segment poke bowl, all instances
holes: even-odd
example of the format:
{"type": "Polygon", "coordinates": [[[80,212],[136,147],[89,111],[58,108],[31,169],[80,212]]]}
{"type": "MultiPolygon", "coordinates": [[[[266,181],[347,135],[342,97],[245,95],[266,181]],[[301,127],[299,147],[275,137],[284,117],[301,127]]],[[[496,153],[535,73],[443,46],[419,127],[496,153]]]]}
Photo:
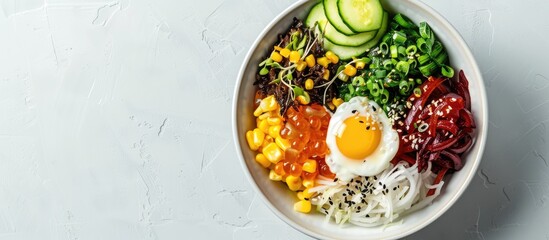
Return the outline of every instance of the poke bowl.
{"type": "Polygon", "coordinates": [[[481,160],[487,135],[488,113],[486,96],[482,75],[468,46],[453,26],[433,9],[419,1],[381,0],[339,0],[309,1],[303,0],[297,2],[281,13],[261,32],[245,57],[237,79],[233,101],[233,134],[238,157],[247,178],[265,204],[281,219],[294,228],[312,237],[324,239],[391,239],[404,237],[421,229],[437,219],[457,201],[473,178],[481,160]],[[348,130],[363,129],[364,123],[368,133],[360,136],[348,130]],[[363,147],[365,141],[376,142],[372,147],[363,147]],[[301,125],[305,130],[296,132],[295,125],[301,125]],[[349,122],[351,118],[357,121],[354,126],[349,122]],[[352,135],[353,140],[343,139],[352,135]]]}

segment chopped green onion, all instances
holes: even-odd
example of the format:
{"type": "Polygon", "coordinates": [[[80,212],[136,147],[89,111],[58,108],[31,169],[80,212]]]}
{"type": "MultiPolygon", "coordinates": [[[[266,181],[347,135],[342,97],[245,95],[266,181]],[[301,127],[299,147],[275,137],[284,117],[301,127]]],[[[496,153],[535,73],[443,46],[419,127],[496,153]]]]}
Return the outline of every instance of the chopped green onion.
{"type": "Polygon", "coordinates": [[[392,37],[395,43],[400,45],[405,43],[407,39],[405,32],[395,31],[392,37]]]}
{"type": "Polygon", "coordinates": [[[363,77],[359,76],[355,77],[354,77],[352,81],[352,85],[357,86],[361,86],[365,85],[365,81],[363,77]]]}
{"type": "Polygon", "coordinates": [[[407,62],[409,66],[411,69],[415,69],[417,65],[417,61],[414,59],[409,59],[407,62]]]}
{"type": "Polygon", "coordinates": [[[406,50],[406,48],[402,46],[398,46],[397,49],[398,55],[404,57],[407,55],[406,50]]]}
{"type": "Polygon", "coordinates": [[[419,64],[419,65],[423,65],[429,61],[430,60],[430,56],[426,54],[424,55],[422,55],[417,58],[417,60],[419,64]]]}
{"type": "Polygon", "coordinates": [[[411,21],[410,19],[409,19],[405,16],[399,13],[395,15],[393,19],[401,26],[408,29],[414,28],[415,26],[411,21]]]}
{"type": "Polygon", "coordinates": [[[431,38],[431,30],[429,26],[426,22],[421,22],[419,26],[419,32],[421,37],[425,39],[427,39],[431,38]]]}
{"type": "Polygon", "coordinates": [[[382,65],[387,69],[393,68],[394,66],[394,64],[392,60],[391,59],[387,59],[383,61],[382,65]]]}
{"type": "Polygon", "coordinates": [[[399,84],[399,91],[401,95],[407,95],[407,93],[410,89],[410,84],[405,80],[401,80],[399,84]]]}
{"type": "Polygon", "coordinates": [[[305,35],[301,41],[299,43],[297,47],[297,49],[302,49],[305,45],[307,41],[307,35],[305,35]]]}
{"type": "Polygon", "coordinates": [[[381,96],[380,94],[381,100],[381,104],[386,104],[389,100],[389,93],[387,89],[383,89],[381,92],[381,96]]]}
{"type": "Polygon", "coordinates": [[[390,52],[391,58],[396,58],[398,57],[397,46],[395,45],[391,45],[390,48],[390,52]]]}
{"type": "Polygon", "coordinates": [[[419,71],[423,74],[423,76],[427,77],[431,76],[433,72],[437,66],[437,64],[433,61],[431,61],[427,64],[419,67],[419,71]]]}
{"type": "Polygon", "coordinates": [[[416,44],[419,50],[423,53],[427,53],[427,54],[431,52],[431,47],[427,44],[426,40],[422,38],[418,38],[416,42],[416,44]]]}
{"type": "Polygon", "coordinates": [[[382,69],[380,70],[376,70],[374,73],[376,78],[381,79],[385,77],[387,75],[386,70],[382,69]]]}
{"type": "Polygon", "coordinates": [[[407,47],[406,50],[407,55],[414,55],[417,51],[417,47],[415,45],[411,45],[407,47]]]}
{"type": "Polygon", "coordinates": [[[442,45],[439,41],[435,41],[432,47],[430,55],[433,57],[437,56],[443,49],[442,45]]]}
{"type": "Polygon", "coordinates": [[[347,85],[349,90],[349,92],[351,95],[354,94],[355,90],[353,86],[351,85],[347,85]]]}
{"type": "Polygon", "coordinates": [[[386,54],[387,54],[389,50],[389,46],[386,44],[388,43],[382,42],[379,47],[381,52],[381,54],[385,55],[386,54]]]}
{"type": "Polygon", "coordinates": [[[439,65],[441,65],[445,63],[447,59],[448,56],[446,52],[444,50],[443,52],[439,54],[439,55],[435,57],[434,61],[439,65]]]}
{"type": "Polygon", "coordinates": [[[413,93],[415,96],[416,97],[420,97],[422,93],[421,89],[419,87],[415,87],[417,88],[414,88],[413,93]]]}
{"type": "Polygon", "coordinates": [[[443,65],[441,68],[441,71],[442,75],[449,78],[453,77],[454,73],[454,72],[453,68],[447,65],[443,65]]]}
{"type": "Polygon", "coordinates": [[[407,63],[409,62],[401,61],[397,63],[395,67],[396,70],[404,74],[405,75],[407,75],[409,70],[410,65],[407,63]]]}
{"type": "Polygon", "coordinates": [[[377,97],[380,93],[380,89],[379,84],[375,83],[372,85],[372,89],[370,89],[370,94],[375,97],[377,97]]]}

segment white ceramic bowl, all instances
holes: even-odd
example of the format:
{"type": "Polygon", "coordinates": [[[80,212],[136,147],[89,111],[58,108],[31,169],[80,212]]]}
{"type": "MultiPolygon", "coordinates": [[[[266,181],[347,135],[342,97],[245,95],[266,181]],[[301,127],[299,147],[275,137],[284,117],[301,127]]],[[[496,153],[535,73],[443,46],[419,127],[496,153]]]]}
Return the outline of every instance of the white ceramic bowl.
{"type": "Polygon", "coordinates": [[[255,123],[252,106],[255,90],[254,81],[258,63],[266,56],[268,49],[272,48],[277,38],[277,34],[285,32],[291,24],[293,17],[304,19],[310,8],[319,1],[311,1],[301,0],[284,11],[269,24],[258,37],[251,47],[242,65],[238,78],[234,95],[233,110],[233,133],[237,151],[246,175],[267,206],[279,217],[291,226],[306,234],[317,238],[328,239],[391,239],[404,237],[417,231],[431,223],[452,206],[464,191],[473,177],[481,160],[487,134],[487,103],[485,89],[480,70],[468,47],[460,35],[450,23],[430,7],[417,0],[382,0],[385,9],[392,13],[401,12],[417,23],[421,21],[426,21],[446,48],[449,55],[451,65],[458,71],[463,69],[470,82],[470,91],[472,102],[472,109],[477,126],[475,144],[465,156],[465,165],[460,171],[453,174],[444,186],[441,195],[429,206],[403,218],[403,224],[388,227],[364,228],[348,224],[341,227],[333,223],[324,221],[324,215],[317,213],[304,214],[295,212],[292,205],[296,200],[295,194],[290,192],[283,183],[270,181],[268,177],[268,171],[255,162],[253,153],[248,147],[245,137],[245,132],[254,128],[255,123]]]}

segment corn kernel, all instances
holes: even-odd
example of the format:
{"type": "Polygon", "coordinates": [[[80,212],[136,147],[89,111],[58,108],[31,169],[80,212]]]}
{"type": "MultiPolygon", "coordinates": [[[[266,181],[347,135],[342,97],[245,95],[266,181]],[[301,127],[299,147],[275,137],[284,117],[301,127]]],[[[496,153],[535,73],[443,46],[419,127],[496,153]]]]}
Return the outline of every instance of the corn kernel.
{"type": "Polygon", "coordinates": [[[276,143],[270,143],[264,147],[262,151],[262,152],[265,156],[271,163],[275,163],[279,162],[282,158],[284,153],[283,152],[277,145],[276,143]]]}
{"type": "Polygon", "coordinates": [[[297,194],[298,199],[301,200],[305,200],[305,196],[304,198],[303,193],[302,191],[299,191],[297,194]]]}
{"type": "Polygon", "coordinates": [[[355,68],[361,70],[359,69],[364,69],[366,64],[364,61],[359,61],[355,63],[355,68]]]}
{"type": "Polygon", "coordinates": [[[310,199],[313,195],[314,194],[309,191],[309,188],[307,188],[303,190],[302,193],[302,194],[304,198],[308,198],[310,199]]]}
{"type": "Polygon", "coordinates": [[[317,167],[317,162],[314,160],[308,159],[303,163],[302,170],[309,173],[314,173],[316,171],[317,167]]]}
{"type": "Polygon", "coordinates": [[[305,105],[309,104],[310,103],[310,99],[307,99],[305,96],[301,95],[296,98],[300,104],[305,105]]]}
{"type": "Polygon", "coordinates": [[[253,130],[253,141],[254,145],[258,146],[262,145],[263,142],[265,137],[265,133],[261,130],[258,128],[257,128],[253,130]]]}
{"type": "Polygon", "coordinates": [[[281,62],[282,60],[282,55],[280,55],[277,51],[273,51],[270,56],[271,59],[276,62],[281,62]]]}
{"type": "Polygon", "coordinates": [[[308,67],[312,67],[316,64],[316,60],[313,54],[309,54],[305,59],[305,63],[306,62],[308,67]]]}
{"type": "Polygon", "coordinates": [[[271,125],[280,125],[282,123],[282,119],[279,117],[268,117],[267,120],[268,124],[271,125]]]}
{"type": "Polygon", "coordinates": [[[305,213],[309,213],[311,210],[311,202],[309,201],[304,200],[300,200],[300,201],[295,203],[294,206],[294,211],[305,213]]]}
{"type": "Polygon", "coordinates": [[[325,53],[327,59],[330,60],[331,63],[336,64],[339,62],[339,57],[336,55],[331,51],[327,51],[326,54],[325,53]]]}
{"type": "Polygon", "coordinates": [[[263,120],[268,118],[271,117],[272,113],[270,112],[266,112],[262,114],[258,117],[259,120],[263,120]]]}
{"type": "Polygon", "coordinates": [[[290,62],[295,63],[296,63],[300,60],[301,56],[299,52],[297,51],[291,51],[290,54],[289,58],[290,62]]]}
{"type": "Polygon", "coordinates": [[[296,64],[296,70],[301,72],[302,71],[307,67],[307,63],[304,61],[299,60],[296,64]]]}
{"type": "Polygon", "coordinates": [[[292,146],[289,140],[283,138],[279,136],[275,138],[275,142],[280,149],[282,149],[282,151],[284,151],[292,146]]]}
{"type": "Polygon", "coordinates": [[[277,101],[276,100],[273,95],[271,95],[261,100],[260,105],[261,109],[265,112],[272,111],[276,109],[278,105],[277,101]]]}
{"type": "Polygon", "coordinates": [[[260,121],[257,127],[263,132],[263,133],[268,134],[270,125],[268,124],[268,120],[266,119],[260,121]]]}
{"type": "Polygon", "coordinates": [[[330,62],[330,60],[326,57],[323,57],[319,58],[316,60],[318,64],[324,67],[325,68],[327,68],[330,62]]]}
{"type": "Polygon", "coordinates": [[[313,179],[305,179],[302,181],[302,185],[306,188],[310,188],[314,187],[315,183],[315,180],[313,179]]]}
{"type": "Polygon", "coordinates": [[[306,90],[310,90],[314,88],[314,82],[313,80],[309,78],[309,80],[308,78],[305,82],[305,88],[306,90]]]}
{"type": "Polygon", "coordinates": [[[268,135],[275,139],[279,137],[280,135],[281,126],[279,125],[273,125],[275,126],[270,126],[269,129],[268,135]]]}
{"type": "Polygon", "coordinates": [[[290,50],[286,48],[282,48],[284,49],[279,50],[281,55],[285,58],[288,58],[290,54],[290,50]]]}
{"type": "Polygon", "coordinates": [[[282,180],[282,176],[281,176],[277,174],[276,174],[274,170],[270,170],[269,175],[269,179],[273,181],[280,181],[282,180]]]}
{"type": "Polygon", "coordinates": [[[335,107],[338,107],[344,102],[343,99],[339,98],[334,98],[332,99],[332,103],[333,103],[335,107]]]}
{"type": "Polygon", "coordinates": [[[279,46],[274,46],[274,50],[279,51],[279,52],[283,49],[285,49],[279,46]]]}
{"type": "Polygon", "coordinates": [[[254,142],[254,135],[252,130],[246,132],[246,138],[249,146],[251,150],[255,150],[254,151],[258,149],[260,145],[256,145],[254,142]]]}
{"type": "Polygon", "coordinates": [[[259,106],[255,109],[254,114],[255,115],[253,116],[258,117],[263,113],[263,108],[262,110],[261,106],[259,106]]]}
{"type": "Polygon", "coordinates": [[[328,105],[329,109],[333,111],[335,109],[335,105],[332,103],[330,102],[326,105],[328,105]]]}
{"type": "Polygon", "coordinates": [[[345,75],[352,77],[356,75],[357,71],[357,69],[351,65],[346,65],[344,71],[343,69],[343,73],[345,73],[345,75]]]}
{"type": "Polygon", "coordinates": [[[288,185],[289,189],[293,191],[297,191],[301,188],[302,184],[302,181],[300,177],[295,177],[291,175],[290,175],[286,177],[286,184],[288,185]]]}
{"type": "Polygon", "coordinates": [[[325,80],[331,80],[329,79],[330,77],[330,71],[328,69],[324,69],[322,74],[323,76],[321,77],[325,80]]]}
{"type": "Polygon", "coordinates": [[[271,164],[272,163],[268,160],[267,159],[262,153],[258,153],[255,158],[255,160],[265,168],[268,168],[271,164]]]}
{"type": "Polygon", "coordinates": [[[269,144],[273,142],[274,142],[274,140],[271,136],[267,135],[266,135],[264,140],[262,144],[258,150],[258,151],[262,152],[262,149],[268,145],[269,144]]]}

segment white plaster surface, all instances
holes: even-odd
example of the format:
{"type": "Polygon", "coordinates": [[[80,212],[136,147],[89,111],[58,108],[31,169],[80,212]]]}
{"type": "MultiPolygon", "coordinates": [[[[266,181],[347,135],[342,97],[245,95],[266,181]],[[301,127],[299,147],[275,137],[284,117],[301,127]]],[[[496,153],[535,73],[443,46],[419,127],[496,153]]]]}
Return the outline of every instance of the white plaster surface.
{"type": "MultiPolygon", "coordinates": [[[[65,239],[69,240],[124,239],[310,239],[275,217],[259,199],[245,178],[232,142],[230,117],[233,88],[240,64],[251,43],[270,20],[294,1],[288,0],[92,0],[0,0],[0,239],[65,239]]],[[[455,26],[470,46],[482,70],[486,83],[491,121],[485,155],[476,176],[460,200],[437,221],[406,239],[549,239],[549,150],[548,146],[549,96],[549,25],[546,21],[549,2],[544,0],[468,0],[456,1],[424,0],[455,26]]]]}

